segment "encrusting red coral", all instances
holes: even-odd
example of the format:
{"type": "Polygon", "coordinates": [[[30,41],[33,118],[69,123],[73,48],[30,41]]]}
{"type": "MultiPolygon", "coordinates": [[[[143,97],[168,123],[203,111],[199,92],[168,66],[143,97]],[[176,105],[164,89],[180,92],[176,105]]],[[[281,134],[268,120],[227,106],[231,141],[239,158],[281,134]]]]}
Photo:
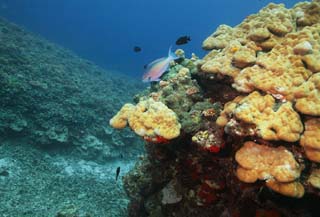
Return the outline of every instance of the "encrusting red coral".
{"type": "Polygon", "coordinates": [[[213,203],[217,200],[217,197],[215,193],[215,190],[206,183],[204,181],[200,187],[197,193],[197,195],[200,200],[198,203],[198,205],[209,205],[213,203]]]}
{"type": "Polygon", "coordinates": [[[164,138],[165,137],[158,136],[158,135],[154,137],[144,136],[143,139],[148,142],[152,143],[165,144],[169,143],[169,140],[164,138]]]}

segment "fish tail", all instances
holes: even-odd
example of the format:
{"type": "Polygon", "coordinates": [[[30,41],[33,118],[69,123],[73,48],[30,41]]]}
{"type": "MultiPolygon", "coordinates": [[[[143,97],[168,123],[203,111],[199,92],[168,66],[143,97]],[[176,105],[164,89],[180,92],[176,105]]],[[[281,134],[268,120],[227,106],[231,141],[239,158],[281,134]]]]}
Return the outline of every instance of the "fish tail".
{"type": "Polygon", "coordinates": [[[174,60],[179,58],[179,56],[178,58],[174,52],[172,52],[172,44],[169,48],[168,55],[168,57],[174,60]]]}

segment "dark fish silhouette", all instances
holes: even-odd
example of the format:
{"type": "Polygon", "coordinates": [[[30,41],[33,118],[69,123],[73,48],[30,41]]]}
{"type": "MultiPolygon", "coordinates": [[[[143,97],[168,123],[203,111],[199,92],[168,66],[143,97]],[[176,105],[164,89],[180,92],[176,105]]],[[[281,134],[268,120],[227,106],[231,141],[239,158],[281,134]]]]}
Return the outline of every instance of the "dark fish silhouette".
{"type": "Polygon", "coordinates": [[[191,40],[190,36],[182,36],[180,37],[176,40],[176,45],[180,45],[187,44],[189,40],[190,42],[191,40]]]}
{"type": "Polygon", "coordinates": [[[135,45],[133,49],[135,53],[136,52],[140,52],[142,50],[141,47],[136,46],[135,45]]]}
{"type": "Polygon", "coordinates": [[[116,182],[118,178],[120,173],[120,167],[117,167],[116,172],[116,182]]]}

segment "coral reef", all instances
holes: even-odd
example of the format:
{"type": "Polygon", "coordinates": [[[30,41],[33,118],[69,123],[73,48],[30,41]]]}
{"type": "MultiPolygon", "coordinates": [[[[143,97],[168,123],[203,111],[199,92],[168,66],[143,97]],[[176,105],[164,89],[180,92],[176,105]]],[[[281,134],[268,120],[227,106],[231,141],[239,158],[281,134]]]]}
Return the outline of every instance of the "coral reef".
{"type": "Polygon", "coordinates": [[[254,92],[245,97],[239,96],[232,101],[225,104],[224,110],[220,114],[219,118],[217,120],[217,124],[220,126],[225,127],[228,132],[232,131],[236,134],[243,135],[242,131],[238,132],[236,126],[241,126],[241,122],[248,126],[252,125],[252,135],[257,135],[266,140],[282,140],[290,142],[294,142],[298,140],[303,129],[299,114],[292,108],[292,103],[286,102],[279,105],[276,105],[275,99],[270,95],[261,96],[258,92],[254,92]]]}
{"type": "Polygon", "coordinates": [[[111,116],[124,102],[129,101],[132,96],[143,88],[140,82],[130,78],[130,82],[126,82],[129,78],[109,72],[100,68],[88,61],[80,58],[73,53],[41,38],[3,19],[0,19],[0,102],[0,141],[15,138],[23,138],[36,146],[49,149],[70,148],[74,154],[78,153],[82,156],[88,158],[108,159],[118,157],[122,154],[129,157],[134,156],[142,152],[141,142],[131,131],[127,131],[125,135],[105,126],[111,116]],[[132,145],[123,149],[124,143],[129,140],[132,145]],[[127,88],[133,91],[130,98],[127,88]]]}
{"type": "Polygon", "coordinates": [[[253,183],[257,181],[257,179],[266,180],[267,186],[276,191],[285,195],[293,197],[302,197],[304,193],[304,188],[300,183],[294,184],[291,183],[296,183],[296,179],[300,178],[301,169],[299,165],[294,158],[293,154],[287,150],[282,146],[275,148],[257,144],[253,142],[248,141],[236,152],[235,159],[239,165],[236,173],[238,178],[242,181],[248,183],[253,183]]]}
{"type": "Polygon", "coordinates": [[[311,118],[305,122],[305,130],[300,140],[300,145],[304,147],[306,155],[311,161],[320,162],[320,119],[318,118],[311,118]]]}
{"type": "Polygon", "coordinates": [[[146,141],[146,155],[126,177],[126,190],[131,200],[129,207],[129,216],[286,216],[318,216],[316,204],[320,202],[319,181],[320,156],[319,141],[319,129],[320,19],[320,2],[316,0],[310,2],[302,2],[289,9],[282,4],[271,3],[257,13],[246,17],[243,22],[234,27],[222,25],[204,41],[202,47],[210,52],[201,60],[193,55],[189,60],[181,49],[176,51],[180,59],[171,63],[169,71],[162,76],[160,83],[151,83],[151,87],[135,97],[136,103],[143,102],[151,97],[154,101],[163,103],[176,114],[181,127],[179,136],[165,144],[146,141]],[[172,197],[167,196],[169,191],[172,197]]]}
{"type": "MultiPolygon", "coordinates": [[[[249,16],[239,25],[233,28],[224,26],[219,27],[216,32],[206,39],[203,46],[207,49],[215,49],[202,59],[206,60],[200,69],[205,73],[211,73],[217,76],[227,76],[231,78],[232,86],[240,92],[248,93],[257,90],[272,94],[277,98],[284,100],[295,101],[296,99],[292,94],[297,87],[306,83],[313,73],[319,72],[320,66],[318,59],[320,54],[319,36],[318,31],[320,24],[316,24],[303,28],[298,31],[295,30],[296,22],[294,18],[297,16],[295,13],[296,8],[291,11],[287,9],[282,5],[271,4],[255,15],[249,16]],[[223,42],[224,46],[220,47],[215,45],[216,41],[228,41],[228,43],[223,42]],[[227,28],[229,31],[222,31],[227,28]]],[[[316,6],[316,1],[309,5],[310,8],[316,6]]]]}
{"type": "Polygon", "coordinates": [[[137,134],[148,140],[156,142],[164,140],[170,140],[175,138],[179,136],[181,126],[177,120],[176,114],[164,104],[160,102],[157,102],[152,99],[141,101],[135,106],[131,104],[127,104],[123,106],[119,112],[110,120],[110,124],[112,127],[120,129],[126,127],[128,121],[131,129],[137,134]]]}
{"type": "Polygon", "coordinates": [[[107,125],[110,118],[124,102],[131,101],[131,97],[144,87],[139,80],[116,73],[104,70],[90,62],[80,58],[70,51],[37,36],[20,27],[0,18],[0,190],[1,194],[0,209],[0,216],[31,216],[35,217],[52,216],[66,217],[115,216],[127,216],[128,197],[123,188],[121,177],[131,169],[139,154],[143,153],[143,140],[134,136],[134,133],[125,128],[122,133],[107,125]],[[115,177],[117,167],[121,167],[121,172],[117,181],[115,177]]]}
{"type": "Polygon", "coordinates": [[[310,115],[319,116],[320,114],[320,73],[316,73],[310,77],[308,81],[304,83],[300,86],[295,89],[294,90],[294,95],[296,99],[295,108],[301,113],[310,115]]]}

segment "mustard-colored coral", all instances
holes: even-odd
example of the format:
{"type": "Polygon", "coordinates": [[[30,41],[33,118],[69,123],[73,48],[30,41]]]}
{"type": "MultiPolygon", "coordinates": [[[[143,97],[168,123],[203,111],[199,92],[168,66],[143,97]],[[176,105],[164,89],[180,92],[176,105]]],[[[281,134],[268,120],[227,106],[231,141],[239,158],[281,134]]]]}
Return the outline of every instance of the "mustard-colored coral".
{"type": "Polygon", "coordinates": [[[310,176],[309,177],[307,181],[314,187],[318,189],[320,189],[320,169],[313,169],[310,176]]]}
{"type": "Polygon", "coordinates": [[[202,48],[207,50],[216,49],[221,49],[227,46],[229,42],[232,37],[231,35],[233,31],[233,28],[227,25],[220,25],[216,31],[203,42],[202,47],[202,48]]]}
{"type": "MultiPolygon", "coordinates": [[[[242,137],[249,136],[258,136],[265,140],[281,140],[289,142],[299,142],[303,149],[295,149],[304,162],[313,161],[312,168],[320,162],[320,55],[320,0],[314,0],[310,2],[302,2],[297,4],[291,9],[287,9],[282,5],[270,4],[256,14],[249,16],[240,24],[234,27],[221,26],[203,42],[203,47],[211,51],[205,56],[200,64],[201,69],[199,75],[212,82],[212,80],[229,84],[239,92],[250,94],[246,96],[242,95],[226,103],[216,122],[219,126],[224,127],[225,133],[242,137]],[[300,121],[304,119],[304,125],[300,121]]],[[[237,170],[237,175],[240,180],[251,183],[270,175],[266,185],[275,191],[287,196],[301,198],[304,194],[304,187],[306,182],[299,183],[300,170],[299,166],[299,176],[290,180],[281,180],[269,171],[265,174],[259,170],[245,168],[240,164],[237,170]]],[[[316,188],[320,187],[320,173],[312,169],[312,174],[307,182],[316,188]]]]}
{"type": "Polygon", "coordinates": [[[311,161],[320,162],[320,118],[311,118],[305,122],[305,130],[300,140],[300,145],[304,147],[307,156],[311,161]]]}
{"type": "Polygon", "coordinates": [[[168,140],[173,139],[179,136],[180,132],[180,124],[175,113],[165,105],[163,103],[154,101],[153,99],[147,99],[149,100],[140,101],[136,106],[129,104],[124,105],[122,109],[110,120],[110,125],[116,128],[121,128],[125,127],[128,121],[130,127],[136,134],[150,138],[158,136],[168,140]]]}
{"type": "Polygon", "coordinates": [[[320,26],[313,26],[315,27],[306,28],[302,31],[298,33],[291,33],[286,36],[286,40],[274,46],[274,47],[270,52],[262,53],[258,56],[254,66],[243,69],[234,79],[233,87],[242,92],[251,92],[256,89],[262,90],[267,93],[273,94],[281,98],[292,101],[295,99],[291,94],[295,87],[303,85],[313,73],[320,69],[320,63],[317,63],[316,59],[318,59],[320,43],[318,42],[320,37],[316,32],[320,29],[320,26]]]}
{"type": "MultiPolygon", "coordinates": [[[[294,95],[296,99],[296,101],[295,108],[299,111],[304,114],[312,115],[316,116],[320,116],[320,73],[317,73],[312,76],[311,76],[309,80],[294,90],[294,95]]],[[[320,65],[320,56],[318,61],[320,65]]]]}
{"type": "Polygon", "coordinates": [[[307,147],[304,147],[304,150],[306,155],[309,160],[320,163],[320,150],[318,149],[311,148],[307,147]]]}
{"type": "Polygon", "coordinates": [[[235,54],[242,46],[238,41],[234,41],[227,46],[226,47],[227,52],[224,53],[220,52],[215,55],[214,58],[207,61],[201,66],[201,70],[207,73],[222,74],[227,75],[231,77],[234,77],[239,73],[240,69],[233,65],[232,62],[233,57],[235,54]]]}
{"type": "Polygon", "coordinates": [[[224,109],[217,120],[217,124],[221,126],[230,127],[235,121],[244,123],[254,125],[258,135],[262,138],[268,140],[282,140],[290,142],[298,141],[303,130],[303,126],[300,120],[300,116],[294,110],[291,103],[287,102],[280,105],[277,105],[274,98],[270,95],[262,96],[256,91],[245,97],[238,97],[225,105],[224,109]]]}
{"type": "Polygon", "coordinates": [[[205,57],[201,67],[201,74],[214,74],[218,77],[225,76],[231,77],[233,82],[232,86],[239,91],[249,93],[255,90],[260,90],[273,95],[280,100],[295,102],[296,97],[292,93],[296,87],[304,84],[310,77],[314,73],[320,72],[320,19],[316,19],[320,13],[320,3],[315,1],[311,3],[298,4],[292,9],[286,9],[281,3],[280,5],[270,4],[258,12],[260,13],[249,16],[240,24],[234,28],[224,25],[221,26],[203,42],[203,47],[212,51],[205,57]]]}
{"type": "Polygon", "coordinates": [[[257,144],[253,142],[248,141],[236,153],[235,158],[239,165],[237,171],[237,175],[240,180],[246,182],[250,183],[254,182],[258,179],[263,180],[271,179],[275,179],[280,182],[290,182],[296,180],[300,175],[300,167],[294,158],[291,152],[287,150],[282,146],[275,148],[257,144]]]}
{"type": "Polygon", "coordinates": [[[304,194],[304,187],[297,180],[300,176],[301,170],[300,166],[295,159],[292,153],[282,146],[275,148],[257,144],[253,142],[248,141],[236,153],[235,158],[239,165],[236,173],[238,178],[242,181],[248,183],[252,183],[258,180],[266,180],[266,185],[273,190],[277,192],[286,196],[301,198],[304,194]]]}
{"type": "Polygon", "coordinates": [[[315,0],[311,2],[301,2],[295,5],[293,9],[292,9],[294,17],[296,17],[296,23],[298,28],[302,28],[305,26],[310,26],[320,22],[320,12],[319,14],[320,9],[320,2],[317,0],[315,0]]]}
{"type": "Polygon", "coordinates": [[[299,198],[303,197],[303,196],[305,192],[303,185],[299,182],[297,181],[281,183],[283,182],[278,182],[275,180],[271,179],[266,181],[266,186],[273,190],[274,191],[286,196],[290,197],[299,198]]]}
{"type": "Polygon", "coordinates": [[[260,43],[280,37],[294,30],[295,25],[295,21],[291,15],[290,10],[285,8],[283,4],[278,5],[271,3],[266,7],[259,11],[259,13],[254,15],[248,16],[242,23],[237,26],[233,28],[226,25],[222,25],[203,42],[202,47],[207,50],[216,49],[222,49],[226,47],[230,42],[230,41],[237,40],[243,44],[245,44],[249,41],[252,40],[260,43]]]}
{"type": "Polygon", "coordinates": [[[121,109],[109,122],[112,127],[117,129],[121,129],[126,127],[128,123],[128,119],[132,112],[135,108],[135,106],[131,104],[127,103],[121,109]]]}

